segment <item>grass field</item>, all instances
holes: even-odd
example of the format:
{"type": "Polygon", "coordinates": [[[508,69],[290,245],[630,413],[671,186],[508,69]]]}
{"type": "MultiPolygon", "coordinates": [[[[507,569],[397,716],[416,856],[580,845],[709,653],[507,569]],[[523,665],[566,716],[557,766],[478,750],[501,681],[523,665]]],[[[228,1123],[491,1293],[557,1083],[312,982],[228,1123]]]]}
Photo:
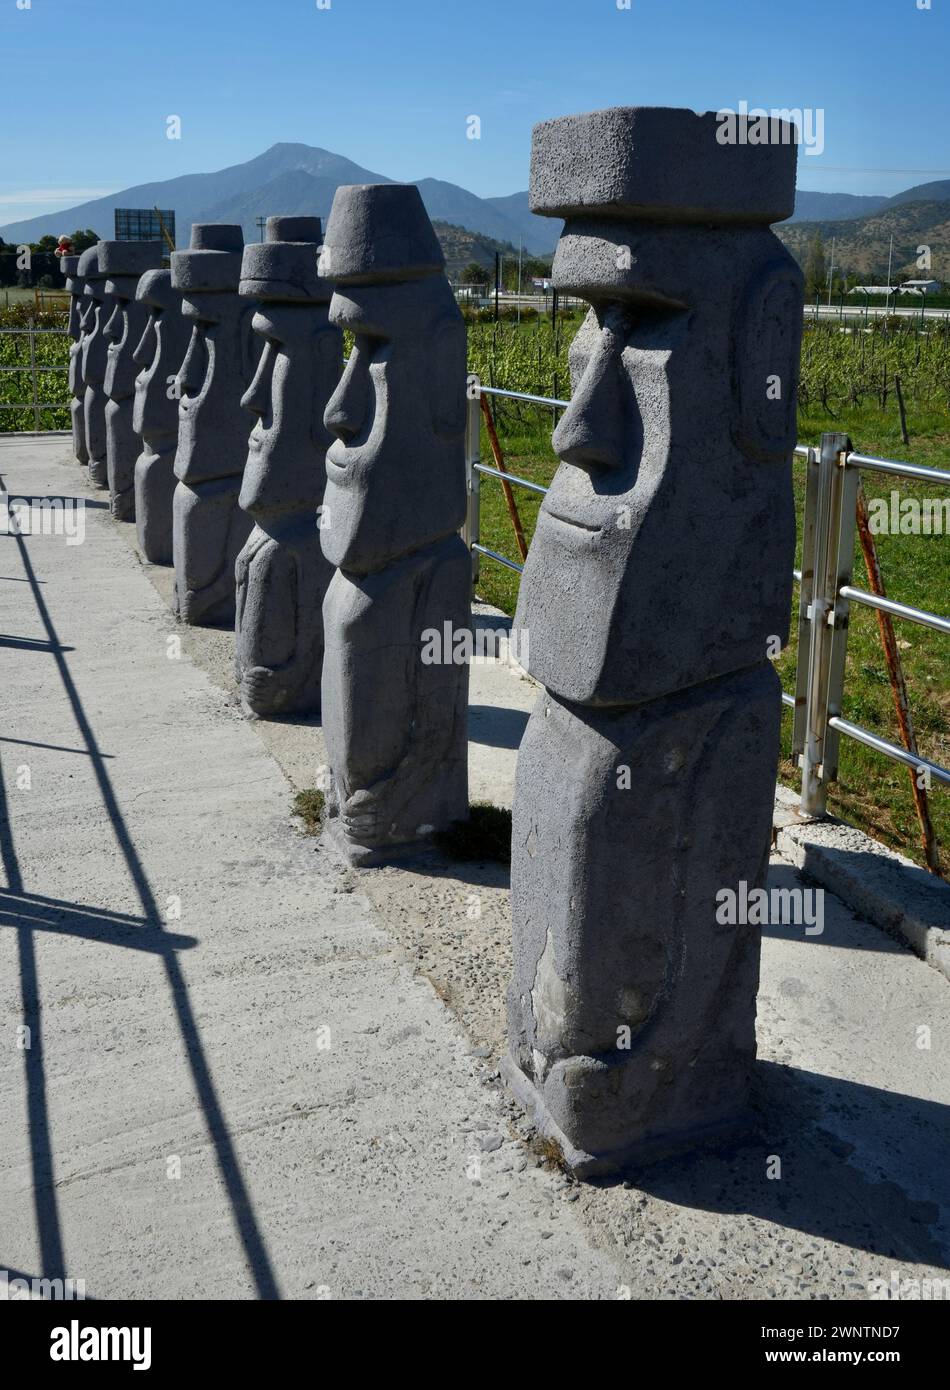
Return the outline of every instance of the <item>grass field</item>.
{"type": "MultiPolygon", "coordinates": [[[[946,469],[950,463],[950,414],[942,380],[922,401],[909,397],[907,406],[911,445],[902,444],[893,394],[886,409],[866,396],[861,404],[821,401],[819,391],[799,415],[798,441],[817,445],[823,429],[845,430],[860,451],[946,469]]],[[[839,781],[830,793],[830,810],[923,863],[907,770],[842,737],[839,781]]],[[[470,363],[486,383],[562,398],[570,395],[565,354],[580,317],[564,319],[555,338],[549,319],[498,332],[491,323],[470,326],[470,363]]],[[[950,645],[945,637],[915,625],[898,621],[897,630],[920,751],[935,762],[950,766],[950,645]]],[[[950,609],[950,538],[946,535],[880,535],[875,539],[889,596],[945,615],[950,609]]],[[[852,604],[844,716],[898,743],[900,739],[875,615],[852,604]]],[[[558,464],[549,445],[553,424],[551,409],[494,401],[497,425],[508,468],[515,473],[547,486],[558,464]]],[[[499,483],[482,476],[481,542],[515,560],[519,556],[499,483]]],[[[37,339],[37,362],[56,369],[42,374],[42,398],[67,403],[68,338],[51,335],[37,339]]],[[[0,431],[34,429],[28,373],[0,371],[0,404],[18,403],[17,410],[0,410],[0,431]]],[[[512,614],[516,600],[518,575],[485,558],[478,587],[478,596],[512,614]]],[[[931,800],[932,816],[943,851],[945,869],[950,870],[950,789],[935,784],[931,800]]],[[[888,497],[895,487],[902,497],[930,495],[927,485],[865,473],[866,497],[888,497]]],[[[0,339],[0,366],[29,365],[28,339],[3,335],[0,339]]],[[[532,536],[540,498],[526,490],[514,489],[526,537],[532,536]]],[[[799,774],[790,757],[791,714],[784,710],[782,781],[797,787],[799,774]]],[[[776,664],[786,690],[795,688],[796,625],[793,620],[791,645],[776,664]]],[[[0,327],[20,327],[32,312],[31,303],[0,312],[0,327]]],[[[42,411],[42,428],[69,429],[68,408],[42,411]]],[[[793,477],[800,523],[804,496],[804,462],[795,461],[793,477]]],[[[855,585],[867,587],[862,555],[856,545],[855,585]]],[[[64,327],[62,315],[49,314],[39,320],[43,327],[64,327]]],[[[482,428],[482,460],[492,462],[488,438],[482,428]]]]}

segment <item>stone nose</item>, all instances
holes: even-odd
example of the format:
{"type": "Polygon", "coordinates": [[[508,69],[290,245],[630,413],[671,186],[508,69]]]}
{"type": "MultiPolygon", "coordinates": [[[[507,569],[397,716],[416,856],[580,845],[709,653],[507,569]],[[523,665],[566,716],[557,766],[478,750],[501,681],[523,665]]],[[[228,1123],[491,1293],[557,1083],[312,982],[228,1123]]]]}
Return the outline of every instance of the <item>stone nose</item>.
{"type": "Polygon", "coordinates": [[[345,443],[355,438],[363,428],[366,416],[370,384],[367,364],[358,350],[354,348],[339,384],[328,403],[324,416],[325,427],[345,443]]]}
{"type": "Polygon", "coordinates": [[[276,350],[273,343],[266,341],[258,365],[250,385],[240,400],[242,407],[261,417],[269,416],[271,405],[270,387],[276,350]]]}
{"type": "Polygon", "coordinates": [[[619,351],[600,349],[591,356],[570,402],[552,437],[553,447],[560,460],[588,470],[621,468],[624,457],[624,414],[622,402],[623,383],[619,351]]]}
{"type": "Polygon", "coordinates": [[[123,334],[123,311],[121,305],[116,305],[105,326],[104,331],[104,336],[111,340],[116,342],[121,341],[123,334]]]}
{"type": "Polygon", "coordinates": [[[178,382],[181,390],[186,393],[195,394],[200,390],[204,377],[204,357],[203,346],[199,329],[196,325],[192,330],[192,334],[185,357],[178,374],[178,382]]]}
{"type": "Polygon", "coordinates": [[[141,368],[145,368],[151,364],[154,354],[156,328],[154,321],[150,318],[145,327],[141,337],[132,354],[134,363],[141,368]]]}

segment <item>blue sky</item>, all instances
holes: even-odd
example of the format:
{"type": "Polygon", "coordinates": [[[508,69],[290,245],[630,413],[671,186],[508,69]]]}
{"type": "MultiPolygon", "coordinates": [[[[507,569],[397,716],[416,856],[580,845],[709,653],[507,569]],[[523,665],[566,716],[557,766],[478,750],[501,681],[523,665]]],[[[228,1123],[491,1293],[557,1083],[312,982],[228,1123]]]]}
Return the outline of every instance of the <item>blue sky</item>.
{"type": "Polygon", "coordinates": [[[621,104],[679,105],[701,110],[754,106],[822,109],[825,152],[800,158],[800,188],[884,194],[950,174],[950,0],[864,0],[632,0],[627,11],[611,0],[334,0],[322,10],[316,0],[28,0],[2,0],[0,7],[2,158],[0,165],[0,224],[64,207],[140,182],[241,163],[278,141],[300,141],[326,148],[397,180],[433,176],[460,184],[481,195],[505,194],[527,186],[531,126],[541,118],[621,104]],[[166,139],[166,116],[181,116],[182,140],[166,139]],[[481,117],[481,140],[466,139],[466,118],[481,117]]]}

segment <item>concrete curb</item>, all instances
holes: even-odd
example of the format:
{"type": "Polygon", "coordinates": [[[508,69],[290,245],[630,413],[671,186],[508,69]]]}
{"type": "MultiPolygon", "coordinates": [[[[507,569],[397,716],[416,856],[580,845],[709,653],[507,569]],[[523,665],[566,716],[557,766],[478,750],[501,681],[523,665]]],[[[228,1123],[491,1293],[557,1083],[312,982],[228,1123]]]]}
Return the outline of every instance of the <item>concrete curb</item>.
{"type": "Polygon", "coordinates": [[[950,979],[950,886],[857,829],[834,819],[807,821],[800,818],[796,793],[780,785],[777,789],[774,820],[774,844],[781,855],[819,885],[832,892],[853,911],[910,946],[919,957],[950,979]]]}

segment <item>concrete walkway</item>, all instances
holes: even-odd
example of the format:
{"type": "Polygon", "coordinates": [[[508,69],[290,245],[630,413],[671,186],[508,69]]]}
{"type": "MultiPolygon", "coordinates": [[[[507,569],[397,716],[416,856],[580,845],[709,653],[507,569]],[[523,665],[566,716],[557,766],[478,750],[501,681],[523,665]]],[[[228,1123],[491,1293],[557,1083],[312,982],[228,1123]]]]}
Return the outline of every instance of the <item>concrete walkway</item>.
{"type": "MultiPolygon", "coordinates": [[[[502,1043],[507,891],[496,868],[345,872],[291,821],[292,786],[311,785],[323,751],[315,726],[245,722],[227,688],[228,634],[178,630],[159,594],[168,572],[145,572],[124,529],[86,488],[64,438],[0,440],[0,477],[11,497],[85,496],[85,543],[69,546],[61,535],[0,536],[0,639],[3,891],[0,912],[0,1272],[84,1280],[88,1296],[358,1298],[866,1297],[873,1277],[938,1277],[950,1263],[948,980],[829,898],[822,937],[771,930],[764,943],[759,1084],[762,1133],[733,1153],[645,1172],[636,1187],[580,1188],[540,1164],[494,1070],[502,1043]]],[[[500,666],[477,678],[473,784],[501,799],[532,689],[500,666]]],[[[794,868],[777,861],[774,882],[798,883],[794,868]]]]}

